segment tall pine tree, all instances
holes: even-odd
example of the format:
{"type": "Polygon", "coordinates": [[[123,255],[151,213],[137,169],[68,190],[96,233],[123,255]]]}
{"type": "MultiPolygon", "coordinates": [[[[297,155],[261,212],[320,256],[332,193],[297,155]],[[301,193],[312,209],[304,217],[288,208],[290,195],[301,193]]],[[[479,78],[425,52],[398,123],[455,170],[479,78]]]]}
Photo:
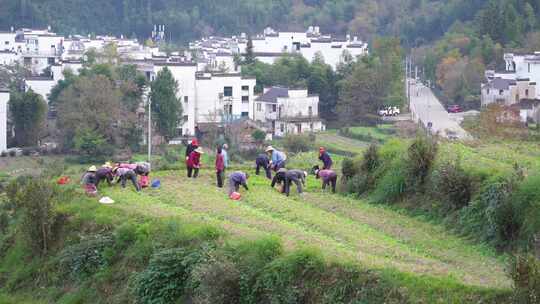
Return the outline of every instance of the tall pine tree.
{"type": "Polygon", "coordinates": [[[176,129],[181,121],[183,111],[181,101],[177,98],[178,88],[178,84],[169,69],[165,67],[164,69],[159,72],[155,80],[151,84],[151,92],[150,96],[152,103],[152,112],[155,113],[157,119],[156,123],[160,133],[167,140],[175,136],[176,129]]]}

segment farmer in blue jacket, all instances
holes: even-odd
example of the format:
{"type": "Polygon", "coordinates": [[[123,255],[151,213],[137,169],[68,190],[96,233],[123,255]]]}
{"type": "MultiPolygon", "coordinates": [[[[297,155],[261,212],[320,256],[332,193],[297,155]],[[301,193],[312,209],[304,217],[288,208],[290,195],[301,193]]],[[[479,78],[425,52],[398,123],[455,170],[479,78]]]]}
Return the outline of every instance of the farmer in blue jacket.
{"type": "Polygon", "coordinates": [[[285,168],[287,158],[285,154],[285,153],[282,152],[275,149],[271,146],[268,146],[266,150],[266,154],[267,152],[271,158],[271,167],[274,171],[278,172],[277,171],[282,168],[285,168]]]}

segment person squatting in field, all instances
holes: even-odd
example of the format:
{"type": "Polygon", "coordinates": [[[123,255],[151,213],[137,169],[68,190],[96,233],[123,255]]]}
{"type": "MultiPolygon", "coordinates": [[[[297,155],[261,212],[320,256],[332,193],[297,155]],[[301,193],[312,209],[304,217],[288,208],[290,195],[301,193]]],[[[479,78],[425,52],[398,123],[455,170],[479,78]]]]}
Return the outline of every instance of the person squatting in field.
{"type": "Polygon", "coordinates": [[[298,193],[301,194],[303,193],[303,185],[305,188],[305,180],[307,176],[307,172],[299,170],[288,170],[283,168],[278,170],[272,181],[271,186],[273,188],[277,182],[282,185],[281,192],[282,193],[286,194],[286,196],[290,196],[290,188],[293,182],[295,183],[298,193]]]}
{"type": "Polygon", "coordinates": [[[287,157],[285,153],[277,150],[272,147],[273,146],[268,146],[265,151],[271,158],[271,160],[270,164],[272,169],[277,172],[280,168],[285,168],[287,157]]]}
{"type": "Polygon", "coordinates": [[[82,181],[83,186],[87,195],[89,195],[93,196],[97,194],[97,189],[96,184],[97,180],[96,175],[97,168],[94,166],[92,166],[88,168],[88,169],[82,177],[81,181],[82,181]]]}
{"type": "Polygon", "coordinates": [[[255,161],[256,169],[255,175],[259,175],[261,167],[265,170],[266,176],[268,179],[272,179],[270,164],[270,160],[266,154],[262,154],[258,155],[255,161]]]}
{"type": "Polygon", "coordinates": [[[239,187],[242,186],[247,190],[249,190],[248,188],[247,181],[250,175],[241,171],[237,171],[230,174],[229,173],[228,190],[228,194],[230,197],[233,192],[237,192],[239,191],[239,187]]]}
{"type": "Polygon", "coordinates": [[[322,189],[325,190],[328,185],[332,185],[332,192],[335,193],[336,191],[337,178],[337,174],[332,170],[322,170],[318,167],[320,166],[315,166],[313,169],[317,179],[322,179],[322,189]]]}

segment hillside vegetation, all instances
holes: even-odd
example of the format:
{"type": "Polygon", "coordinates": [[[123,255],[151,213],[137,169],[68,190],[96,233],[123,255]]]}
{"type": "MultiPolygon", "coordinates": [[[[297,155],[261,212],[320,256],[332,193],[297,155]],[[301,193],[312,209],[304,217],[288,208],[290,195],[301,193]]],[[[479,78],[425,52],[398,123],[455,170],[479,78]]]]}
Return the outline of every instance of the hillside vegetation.
{"type": "Polygon", "coordinates": [[[417,40],[431,40],[440,36],[455,22],[471,20],[488,1],[484,0],[467,1],[463,0],[449,1],[386,0],[382,1],[368,0],[357,1],[349,0],[274,0],[270,1],[258,0],[233,0],[224,5],[222,1],[212,0],[197,1],[159,0],[100,0],[96,1],[76,0],[63,1],[55,0],[32,1],[6,0],[2,3],[4,8],[0,13],[0,29],[7,29],[11,26],[42,26],[51,25],[60,32],[71,34],[91,33],[102,34],[108,33],[130,35],[147,38],[154,24],[166,24],[169,38],[175,41],[185,41],[205,35],[217,35],[236,34],[241,32],[256,33],[268,25],[281,30],[304,30],[309,25],[320,25],[324,32],[343,34],[349,32],[357,34],[363,39],[369,39],[375,34],[386,34],[400,36],[411,43],[417,40]]]}
{"type": "MultiPolygon", "coordinates": [[[[187,180],[177,170],[157,173],[163,184],[163,189],[137,194],[131,189],[107,188],[102,192],[117,201],[111,206],[99,205],[96,200],[82,197],[79,190],[71,189],[72,198],[58,205],[59,212],[67,220],[55,248],[45,256],[32,258],[21,240],[8,247],[0,265],[0,277],[7,292],[27,294],[47,302],[76,303],[96,302],[121,303],[130,299],[137,299],[143,303],[151,303],[138,291],[129,288],[129,282],[148,272],[153,260],[165,250],[192,250],[195,254],[208,255],[210,260],[200,264],[208,280],[218,280],[219,271],[231,271],[232,281],[236,271],[241,271],[241,261],[220,260],[246,246],[275,246],[274,260],[254,275],[256,280],[268,280],[276,267],[291,267],[300,269],[290,277],[273,277],[277,282],[258,281],[249,288],[256,288],[258,284],[275,284],[264,287],[267,297],[278,299],[278,303],[290,303],[283,294],[291,292],[287,286],[293,284],[296,290],[290,297],[304,303],[322,303],[327,296],[329,303],[339,300],[363,299],[370,303],[377,303],[384,298],[393,303],[402,303],[403,299],[413,302],[463,303],[495,298],[505,294],[511,284],[505,275],[503,261],[487,248],[469,244],[447,233],[443,228],[383,207],[372,206],[352,199],[320,192],[318,180],[310,179],[306,196],[294,194],[288,199],[268,186],[268,182],[257,176],[250,180],[251,191],[246,192],[242,202],[230,201],[222,191],[215,188],[210,172],[205,172],[199,181],[187,180]],[[329,284],[327,293],[316,295],[306,287],[312,284],[320,288],[329,284]],[[317,277],[316,272],[321,271],[324,276],[331,275],[332,269],[337,269],[336,277],[329,282],[317,277]],[[343,285],[343,275],[359,276],[348,287],[343,285]],[[212,267],[212,258],[228,264],[212,267]],[[370,293],[362,295],[363,288],[374,288],[370,293]],[[209,246],[216,249],[201,249],[200,246],[209,246]]],[[[197,278],[195,273],[185,273],[187,281],[176,282],[165,278],[179,296],[191,297],[206,290],[190,289],[189,280],[197,278]]],[[[155,280],[146,282],[158,290],[163,285],[155,280]]],[[[199,269],[197,261],[191,267],[199,269]]]]}

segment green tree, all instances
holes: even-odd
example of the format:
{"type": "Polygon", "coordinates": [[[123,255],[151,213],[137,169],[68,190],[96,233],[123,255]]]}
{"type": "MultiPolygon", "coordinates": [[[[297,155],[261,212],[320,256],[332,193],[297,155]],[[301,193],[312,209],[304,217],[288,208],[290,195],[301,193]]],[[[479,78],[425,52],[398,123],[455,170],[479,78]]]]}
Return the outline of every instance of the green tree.
{"type": "Polygon", "coordinates": [[[36,146],[41,135],[45,123],[47,107],[46,103],[40,95],[35,93],[31,89],[26,92],[21,93],[14,91],[12,91],[9,102],[9,108],[14,121],[15,129],[15,139],[17,146],[36,146]]]}
{"type": "Polygon", "coordinates": [[[157,121],[156,123],[159,131],[167,140],[173,137],[176,133],[176,129],[181,121],[183,111],[181,101],[177,98],[178,90],[178,84],[169,69],[165,67],[164,69],[159,72],[155,80],[151,84],[151,92],[150,96],[152,104],[152,111],[157,117],[157,121]]]}
{"type": "Polygon", "coordinates": [[[250,64],[254,63],[256,58],[255,59],[254,50],[253,41],[250,35],[248,38],[246,48],[246,52],[244,58],[244,60],[246,64],[250,64]]]}
{"type": "Polygon", "coordinates": [[[122,92],[117,88],[113,82],[106,77],[101,75],[93,75],[76,78],[75,82],[62,92],[58,100],[58,120],[57,124],[61,137],[64,141],[64,145],[68,147],[74,147],[76,134],[84,134],[85,130],[90,130],[106,140],[107,144],[112,145],[124,145],[126,136],[135,126],[136,117],[133,112],[129,111],[122,101],[122,92]]]}

